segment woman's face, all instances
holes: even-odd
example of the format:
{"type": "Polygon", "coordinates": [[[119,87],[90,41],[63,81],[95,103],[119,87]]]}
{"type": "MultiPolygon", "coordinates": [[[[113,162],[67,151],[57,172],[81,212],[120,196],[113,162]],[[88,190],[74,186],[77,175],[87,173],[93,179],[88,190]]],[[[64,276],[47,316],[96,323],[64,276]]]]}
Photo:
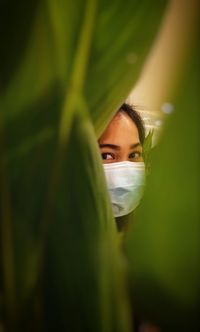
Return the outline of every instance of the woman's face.
{"type": "Polygon", "coordinates": [[[98,141],[102,157],[103,163],[110,163],[126,161],[139,162],[143,161],[142,150],[142,146],[140,142],[138,130],[135,124],[129,116],[125,112],[121,112],[116,114],[98,141]]]}

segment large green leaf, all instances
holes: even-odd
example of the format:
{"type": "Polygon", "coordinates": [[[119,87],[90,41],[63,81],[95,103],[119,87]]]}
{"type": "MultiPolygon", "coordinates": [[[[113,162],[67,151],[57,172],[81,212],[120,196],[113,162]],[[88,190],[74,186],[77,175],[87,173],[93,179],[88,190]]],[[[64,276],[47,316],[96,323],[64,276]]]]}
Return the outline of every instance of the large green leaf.
{"type": "Polygon", "coordinates": [[[134,302],[140,317],[158,324],[163,332],[188,331],[199,331],[199,316],[200,290],[199,286],[200,272],[199,234],[200,226],[199,197],[200,193],[199,186],[199,169],[200,165],[199,142],[199,124],[200,118],[199,109],[200,105],[199,92],[199,58],[200,54],[199,41],[199,25],[195,37],[191,36],[191,42],[189,55],[185,64],[180,82],[172,102],[174,107],[174,112],[167,121],[161,140],[155,150],[152,160],[152,172],[149,178],[143,204],[138,212],[138,219],[128,236],[127,245],[127,251],[131,267],[131,280],[133,287],[134,302]]]}
{"type": "Polygon", "coordinates": [[[47,254],[46,283],[47,325],[49,330],[101,331],[129,331],[128,306],[123,301],[123,297],[121,281],[122,276],[116,258],[116,231],[109,204],[106,209],[106,190],[101,170],[101,163],[96,146],[91,147],[90,142],[95,139],[94,132],[90,122],[81,120],[77,115],[74,120],[65,159],[62,165],[62,177],[53,211],[56,217],[49,230],[49,241],[47,254]],[[123,303],[114,303],[118,296],[118,292],[123,303]],[[86,178],[91,179],[86,182],[86,178]]]}
{"type": "Polygon", "coordinates": [[[3,323],[8,331],[70,330],[75,331],[128,331],[130,326],[127,302],[125,296],[123,273],[116,243],[116,231],[107,194],[91,118],[97,132],[101,131],[117,106],[123,101],[138,75],[156,32],[164,9],[165,1],[159,1],[152,10],[153,3],[148,1],[128,1],[125,6],[122,1],[63,1],[44,0],[27,7],[25,1],[21,1],[18,7],[13,1],[0,3],[0,9],[4,16],[0,26],[7,32],[8,39],[4,38],[3,49],[0,67],[2,72],[1,81],[1,198],[1,290],[3,323]]]}
{"type": "MultiPolygon", "coordinates": [[[[15,51],[13,58],[21,60],[13,61],[12,68],[10,58],[14,41],[8,49],[5,41],[4,57],[1,66],[5,73],[2,77],[2,90],[4,94],[4,98],[7,117],[13,120],[32,105],[48,93],[58,97],[62,102],[65,95],[67,101],[70,94],[79,94],[82,89],[98,134],[102,130],[109,118],[126,97],[136,80],[155,36],[166,1],[167,0],[159,0],[153,8],[153,3],[146,0],[129,1],[124,5],[121,0],[99,1],[69,1],[60,0],[56,2],[52,0],[43,0],[37,6],[33,18],[33,10],[26,11],[26,20],[23,20],[24,12],[17,10],[18,21],[25,21],[29,28],[25,26],[23,31],[14,30],[15,26],[8,29],[13,40],[17,39],[20,33],[19,46],[15,51]],[[27,38],[27,30],[29,30],[29,34],[27,38]],[[53,94],[51,89],[56,90],[53,94]]],[[[9,18],[9,10],[13,12],[13,2],[9,4],[2,4],[2,13],[9,18]],[[6,12],[4,7],[8,7],[6,12]]],[[[9,21],[4,18],[2,22],[2,29],[6,29],[9,21]]]]}

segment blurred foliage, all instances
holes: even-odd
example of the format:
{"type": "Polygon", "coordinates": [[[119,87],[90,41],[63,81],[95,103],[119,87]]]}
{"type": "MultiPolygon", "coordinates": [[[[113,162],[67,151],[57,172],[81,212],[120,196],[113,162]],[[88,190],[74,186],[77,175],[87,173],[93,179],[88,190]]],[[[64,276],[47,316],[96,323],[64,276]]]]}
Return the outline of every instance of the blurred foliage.
{"type": "Polygon", "coordinates": [[[151,173],[148,178],[146,192],[143,203],[137,213],[137,222],[131,230],[127,240],[126,248],[129,259],[133,298],[135,307],[139,316],[145,320],[153,322],[160,326],[162,332],[192,331],[197,332],[200,328],[199,319],[200,289],[199,285],[200,275],[200,267],[199,238],[200,224],[199,197],[200,193],[199,180],[199,169],[200,165],[199,142],[200,101],[199,94],[199,59],[200,55],[199,38],[199,14],[198,19],[194,20],[194,27],[195,33],[191,37],[190,45],[188,45],[188,55],[185,61],[180,81],[177,87],[172,102],[175,111],[170,115],[165,124],[162,136],[158,145],[152,154],[151,163],[151,173]]]}
{"type": "Polygon", "coordinates": [[[145,136],[145,140],[143,146],[143,150],[144,160],[146,168],[146,169],[150,168],[150,159],[151,153],[153,146],[153,140],[154,130],[150,130],[146,137],[145,136]]]}
{"type": "Polygon", "coordinates": [[[130,331],[129,307],[124,282],[123,262],[118,252],[115,226],[105,184],[96,138],[103,129],[115,111],[125,98],[136,80],[158,29],[166,4],[165,0],[153,3],[147,0],[137,1],[106,0],[69,1],[63,0],[19,1],[0,1],[0,25],[2,33],[0,67],[1,74],[0,89],[1,116],[0,121],[0,213],[1,217],[0,236],[0,323],[4,331],[102,331],[130,331]]]}

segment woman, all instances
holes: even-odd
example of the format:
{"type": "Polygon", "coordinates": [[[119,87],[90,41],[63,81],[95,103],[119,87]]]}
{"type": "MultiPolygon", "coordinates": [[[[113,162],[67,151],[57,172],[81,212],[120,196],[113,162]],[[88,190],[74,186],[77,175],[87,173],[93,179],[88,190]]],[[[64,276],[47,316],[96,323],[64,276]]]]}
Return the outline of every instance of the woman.
{"type": "Polygon", "coordinates": [[[130,106],[124,103],[115,115],[98,141],[100,149],[106,177],[108,188],[110,195],[114,214],[119,231],[123,230],[126,227],[128,218],[124,217],[130,214],[139,204],[143,191],[145,176],[145,167],[143,159],[143,145],[145,137],[145,131],[143,122],[139,114],[130,106]]]}
{"type": "MultiPolygon", "coordinates": [[[[143,154],[143,146],[145,138],[145,130],[143,122],[139,114],[128,104],[124,103],[117,112],[107,127],[98,141],[100,149],[106,177],[108,189],[110,194],[113,210],[119,231],[124,230],[127,225],[128,220],[127,216],[137,207],[141,199],[145,181],[145,168],[143,154]]],[[[135,323],[135,330],[141,332],[159,332],[159,329],[150,324],[141,324],[135,323]]],[[[135,316],[135,321],[137,321],[135,316]]]]}

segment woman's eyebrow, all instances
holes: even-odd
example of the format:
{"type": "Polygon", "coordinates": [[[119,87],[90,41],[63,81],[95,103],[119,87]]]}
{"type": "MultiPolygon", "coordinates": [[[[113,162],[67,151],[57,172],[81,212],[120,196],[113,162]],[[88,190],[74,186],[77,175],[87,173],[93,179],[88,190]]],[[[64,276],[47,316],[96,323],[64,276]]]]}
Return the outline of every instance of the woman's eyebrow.
{"type": "Polygon", "coordinates": [[[117,150],[120,150],[120,146],[112,144],[99,144],[99,147],[102,148],[106,147],[117,150]]]}
{"type": "Polygon", "coordinates": [[[142,145],[140,144],[142,143],[138,142],[133,144],[130,146],[130,149],[136,148],[137,147],[142,145]]]}

